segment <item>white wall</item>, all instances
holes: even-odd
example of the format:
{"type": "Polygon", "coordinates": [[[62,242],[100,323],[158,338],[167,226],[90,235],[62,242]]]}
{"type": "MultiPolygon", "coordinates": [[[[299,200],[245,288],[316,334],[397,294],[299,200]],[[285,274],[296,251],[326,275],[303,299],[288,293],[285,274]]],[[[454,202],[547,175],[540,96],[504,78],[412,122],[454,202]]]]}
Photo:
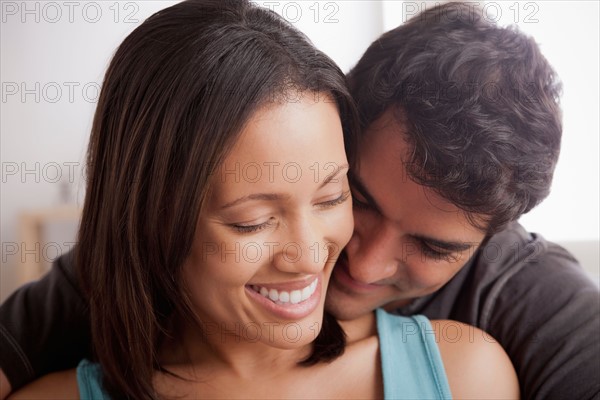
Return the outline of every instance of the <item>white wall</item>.
{"type": "MultiPolygon", "coordinates": [[[[0,301],[10,293],[18,259],[5,253],[7,243],[18,243],[17,220],[21,212],[81,201],[83,191],[81,173],[95,102],[104,71],[114,50],[126,35],[153,12],[176,2],[170,1],[2,1],[0,35],[2,97],[0,114],[2,181],[0,218],[1,222],[2,266],[0,272],[0,301]]],[[[519,23],[541,43],[543,51],[562,77],[565,88],[564,107],[565,121],[564,144],[552,194],[544,204],[523,219],[525,226],[555,240],[564,241],[599,240],[598,88],[598,2],[547,2],[519,2],[519,23]],[[525,3],[538,5],[537,22],[525,25],[525,3]]],[[[358,0],[326,1],[261,1],[256,2],[282,14],[310,36],[315,44],[335,59],[344,71],[348,71],[366,48],[380,33],[401,23],[409,7],[422,7],[422,2],[358,0]]],[[[512,17],[510,6],[516,2],[495,2],[501,7],[503,22],[512,17]]]]}
{"type": "MultiPolygon", "coordinates": [[[[2,163],[1,221],[2,265],[0,273],[0,302],[10,293],[18,272],[20,257],[13,250],[14,246],[22,248],[18,219],[23,213],[50,208],[63,204],[77,204],[83,197],[82,172],[86,146],[96,102],[104,71],[115,48],[136,25],[154,11],[164,7],[173,2],[135,2],[130,3],[102,2],[1,1],[0,47],[1,51],[1,138],[0,151],[2,163]]],[[[63,250],[73,239],[65,237],[55,241],[63,250]]]]}
{"type": "Polygon", "coordinates": [[[546,237],[560,243],[572,252],[598,283],[600,278],[599,215],[600,211],[599,190],[600,183],[599,86],[600,73],[599,64],[600,36],[599,22],[600,3],[596,1],[544,1],[520,6],[518,15],[515,7],[503,10],[500,22],[506,24],[518,21],[519,28],[536,38],[549,62],[554,66],[563,83],[563,95],[561,100],[563,112],[563,137],[561,151],[550,196],[538,207],[522,218],[522,223],[531,230],[542,233],[546,237]]]}

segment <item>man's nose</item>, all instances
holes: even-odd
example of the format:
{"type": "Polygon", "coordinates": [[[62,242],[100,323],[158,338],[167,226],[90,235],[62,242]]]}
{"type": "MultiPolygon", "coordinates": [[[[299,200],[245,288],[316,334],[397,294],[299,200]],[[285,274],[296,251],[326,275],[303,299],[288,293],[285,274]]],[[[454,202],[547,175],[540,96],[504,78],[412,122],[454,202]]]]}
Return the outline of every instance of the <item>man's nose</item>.
{"type": "Polygon", "coordinates": [[[398,269],[400,260],[396,257],[398,248],[402,244],[397,240],[398,236],[391,227],[381,226],[379,228],[368,232],[355,232],[346,249],[349,273],[353,279],[362,283],[372,284],[393,277],[396,273],[398,269]]]}

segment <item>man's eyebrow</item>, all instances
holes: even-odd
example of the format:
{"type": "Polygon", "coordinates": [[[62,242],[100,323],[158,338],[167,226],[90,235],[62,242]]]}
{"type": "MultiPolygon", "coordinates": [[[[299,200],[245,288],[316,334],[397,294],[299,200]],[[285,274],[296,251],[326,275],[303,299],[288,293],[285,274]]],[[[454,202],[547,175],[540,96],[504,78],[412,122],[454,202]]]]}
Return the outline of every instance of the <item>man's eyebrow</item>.
{"type": "Polygon", "coordinates": [[[355,191],[359,192],[361,196],[363,196],[368,204],[375,209],[378,213],[383,214],[381,208],[372,196],[359,177],[353,173],[349,173],[349,179],[351,186],[355,191]]]}
{"type": "Polygon", "coordinates": [[[274,201],[290,197],[275,193],[256,193],[245,196],[241,197],[226,204],[221,207],[221,209],[226,209],[247,201],[255,200],[274,201]]]}
{"type": "Polygon", "coordinates": [[[323,182],[319,187],[320,189],[329,183],[335,178],[343,171],[349,168],[349,164],[343,164],[337,166],[336,170],[327,176],[326,177],[323,182]]]}
{"type": "Polygon", "coordinates": [[[417,239],[435,247],[451,252],[459,252],[464,251],[470,249],[473,245],[472,243],[464,242],[460,242],[447,241],[441,240],[423,235],[413,234],[412,236],[417,239]]]}

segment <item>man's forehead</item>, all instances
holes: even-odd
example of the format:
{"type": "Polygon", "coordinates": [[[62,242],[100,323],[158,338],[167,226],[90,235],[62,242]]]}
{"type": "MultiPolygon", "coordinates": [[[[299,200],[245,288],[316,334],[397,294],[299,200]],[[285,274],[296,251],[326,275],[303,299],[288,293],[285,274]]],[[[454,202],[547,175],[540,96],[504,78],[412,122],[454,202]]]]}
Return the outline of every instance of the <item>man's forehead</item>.
{"type": "MultiPolygon", "coordinates": [[[[483,221],[481,216],[468,213],[438,193],[434,188],[420,184],[410,174],[410,167],[411,151],[397,120],[387,115],[377,120],[360,148],[357,166],[350,175],[353,190],[360,195],[388,221],[406,226],[414,234],[425,233],[430,236],[437,231],[437,226],[443,221],[464,231],[471,231],[474,227],[470,220],[483,221]]],[[[447,238],[455,240],[449,228],[447,238]]]]}
{"type": "Polygon", "coordinates": [[[361,139],[367,139],[371,134],[382,131],[389,132],[402,137],[406,134],[406,121],[405,116],[400,109],[394,107],[390,107],[369,124],[365,128],[361,137],[361,139]]]}

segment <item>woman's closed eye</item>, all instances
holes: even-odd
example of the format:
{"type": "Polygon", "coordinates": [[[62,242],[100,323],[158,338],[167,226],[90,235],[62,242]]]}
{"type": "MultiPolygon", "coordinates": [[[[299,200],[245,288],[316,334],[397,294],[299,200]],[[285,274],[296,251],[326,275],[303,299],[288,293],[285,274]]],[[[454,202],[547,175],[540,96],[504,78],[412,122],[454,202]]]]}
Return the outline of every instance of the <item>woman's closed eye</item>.
{"type": "Polygon", "coordinates": [[[230,224],[230,227],[234,229],[236,232],[243,233],[253,233],[261,231],[275,224],[275,218],[271,217],[266,221],[262,223],[256,224],[246,224],[242,223],[238,224],[230,224]]]}
{"type": "Polygon", "coordinates": [[[317,207],[324,209],[332,208],[345,202],[351,197],[351,194],[349,190],[342,192],[337,198],[330,200],[318,203],[317,207]]]}

